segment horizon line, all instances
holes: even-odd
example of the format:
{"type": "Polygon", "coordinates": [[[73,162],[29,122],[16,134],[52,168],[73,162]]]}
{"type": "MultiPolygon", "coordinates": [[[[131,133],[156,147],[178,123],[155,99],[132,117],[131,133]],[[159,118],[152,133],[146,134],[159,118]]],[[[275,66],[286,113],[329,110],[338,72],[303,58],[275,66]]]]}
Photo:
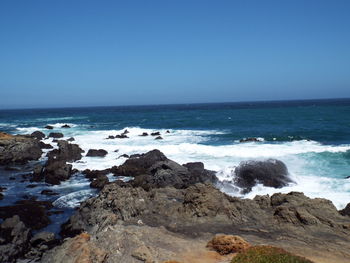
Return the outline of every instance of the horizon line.
{"type": "Polygon", "coordinates": [[[345,98],[325,98],[303,99],[288,99],[266,100],[253,100],[232,101],[214,102],[210,102],[176,103],[152,104],[138,104],[116,105],[108,105],[104,106],[100,105],[92,106],[63,106],[44,107],[46,106],[40,107],[35,107],[13,108],[0,108],[0,111],[15,110],[30,110],[61,109],[96,108],[103,108],[122,107],[120,108],[127,107],[141,107],[164,106],[177,106],[194,105],[215,104],[248,103],[270,103],[287,102],[318,101],[327,101],[346,100],[350,100],[350,96],[345,98]]]}

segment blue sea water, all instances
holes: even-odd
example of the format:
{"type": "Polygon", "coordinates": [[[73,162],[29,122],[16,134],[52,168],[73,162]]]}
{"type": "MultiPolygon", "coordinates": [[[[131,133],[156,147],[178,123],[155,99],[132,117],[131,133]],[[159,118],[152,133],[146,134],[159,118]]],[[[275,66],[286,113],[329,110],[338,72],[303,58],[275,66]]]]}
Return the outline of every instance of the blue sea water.
{"type": "MultiPolygon", "coordinates": [[[[26,134],[39,130],[47,134],[53,131],[63,132],[66,138],[74,137],[77,143],[86,151],[91,148],[108,150],[108,155],[104,158],[85,157],[72,165],[78,169],[102,169],[123,163],[126,158],[117,158],[123,154],[141,153],[157,148],[163,152],[170,158],[180,163],[195,161],[202,161],[208,169],[217,170],[217,175],[221,180],[229,183],[234,177],[234,169],[241,161],[275,158],[285,162],[295,183],[281,189],[275,189],[259,185],[243,197],[251,198],[258,194],[270,194],[278,192],[300,191],[311,197],[323,197],[331,200],[340,209],[350,202],[350,179],[345,178],[350,175],[350,99],[333,100],[256,102],[209,104],[168,105],[144,106],[76,108],[48,109],[0,110],[0,131],[16,134],[26,134]],[[106,136],[119,134],[126,129],[130,131],[128,139],[105,140],[106,136]],[[154,131],[160,131],[164,140],[154,140],[152,136],[144,137],[137,136],[145,132],[150,133],[154,131]],[[239,143],[241,138],[258,137],[260,142],[239,143]],[[54,130],[45,129],[46,124],[54,126],[54,130]],[[60,128],[65,124],[71,125],[70,129],[60,128]]],[[[11,203],[20,195],[26,194],[43,197],[39,195],[40,190],[50,188],[60,193],[60,196],[48,197],[59,208],[74,208],[81,201],[97,193],[89,188],[89,183],[80,173],[58,186],[43,185],[32,189],[27,188],[18,181],[8,180],[14,174],[0,169],[3,175],[0,179],[0,186],[4,185],[9,188],[5,193],[5,198],[0,205],[11,203]]],[[[226,187],[221,189],[232,195],[242,196],[235,188],[226,187]]],[[[45,139],[45,143],[52,143],[51,139],[45,139]]]]}

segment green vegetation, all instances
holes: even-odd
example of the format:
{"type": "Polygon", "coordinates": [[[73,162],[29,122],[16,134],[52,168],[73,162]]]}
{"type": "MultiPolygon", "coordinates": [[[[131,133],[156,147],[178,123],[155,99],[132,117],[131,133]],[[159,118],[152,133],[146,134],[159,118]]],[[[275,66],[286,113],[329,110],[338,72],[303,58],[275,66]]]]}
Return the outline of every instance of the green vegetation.
{"type": "Polygon", "coordinates": [[[280,248],[273,247],[269,246],[255,246],[237,254],[233,259],[231,263],[313,263],[313,262],[304,258],[291,254],[280,248]]]}

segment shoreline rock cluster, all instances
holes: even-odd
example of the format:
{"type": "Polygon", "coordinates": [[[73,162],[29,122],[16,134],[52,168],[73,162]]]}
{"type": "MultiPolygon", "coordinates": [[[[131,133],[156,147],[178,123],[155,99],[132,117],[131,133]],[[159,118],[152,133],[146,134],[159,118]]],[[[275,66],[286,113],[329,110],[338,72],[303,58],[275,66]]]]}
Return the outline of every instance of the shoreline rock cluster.
{"type": "MultiPolygon", "coordinates": [[[[206,169],[201,162],[179,164],[169,159],[157,149],[149,152],[131,156],[121,165],[102,170],[89,170],[81,171],[91,182],[90,187],[100,189],[99,194],[83,202],[72,216],[61,227],[61,240],[56,239],[53,233],[44,232],[32,233],[50,224],[51,203],[37,200],[22,200],[11,206],[0,207],[0,217],[4,220],[0,227],[0,262],[15,262],[21,259],[34,262],[123,262],[127,263],[148,262],[164,262],[172,260],[179,262],[195,262],[189,258],[194,256],[194,251],[207,255],[207,242],[218,233],[241,236],[250,243],[255,245],[266,244],[282,247],[295,253],[314,259],[325,256],[326,251],[332,250],[332,257],[341,263],[343,258],[350,257],[350,227],[349,204],[343,211],[338,211],[331,201],[320,198],[311,199],[298,192],[260,196],[250,199],[243,199],[230,196],[220,191],[217,187],[220,183],[214,172],[206,169]],[[134,178],[128,182],[120,181],[109,182],[107,174],[134,178]]],[[[70,163],[81,159],[84,152],[77,144],[73,144],[66,140],[56,140],[57,148],[47,152],[47,163],[33,166],[33,172],[29,177],[31,181],[43,181],[50,184],[59,184],[77,172],[70,163]]],[[[245,192],[249,192],[256,183],[279,188],[291,183],[286,165],[277,159],[257,162],[245,162],[236,168],[234,184],[245,192]]],[[[40,141],[46,136],[38,131],[29,136],[16,136],[0,133],[0,165],[6,165],[20,163],[40,159],[44,145],[40,141]]],[[[90,149],[86,156],[95,156],[103,158],[107,153],[102,149],[90,149]]],[[[248,248],[244,240],[230,237],[230,242],[248,248]]],[[[227,252],[216,252],[211,256],[219,258],[227,252]]],[[[209,247],[215,250],[214,239],[209,247]]],[[[47,195],[56,194],[48,191],[47,195]]],[[[55,137],[62,138],[60,134],[55,137]]]]}

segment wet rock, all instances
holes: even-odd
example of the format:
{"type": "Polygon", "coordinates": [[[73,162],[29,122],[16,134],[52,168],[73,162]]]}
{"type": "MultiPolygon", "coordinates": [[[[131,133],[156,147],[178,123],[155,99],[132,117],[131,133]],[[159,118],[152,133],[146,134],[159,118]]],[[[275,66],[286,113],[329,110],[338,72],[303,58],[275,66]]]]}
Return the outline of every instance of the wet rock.
{"type": "Polygon", "coordinates": [[[23,164],[31,160],[37,160],[41,157],[42,151],[38,140],[31,137],[18,135],[16,136],[4,133],[0,133],[0,165],[5,165],[15,163],[23,164]]]}
{"type": "Polygon", "coordinates": [[[206,182],[215,183],[217,180],[215,173],[216,172],[205,170],[203,164],[188,164],[188,168],[179,164],[165,157],[165,155],[158,150],[154,150],[147,153],[136,156],[137,157],[132,156],[123,164],[112,171],[115,175],[120,176],[135,177],[134,182],[131,182],[134,187],[142,187],[148,190],[154,187],[161,187],[172,186],[176,188],[185,188],[192,184],[200,182],[206,182]]]}
{"type": "Polygon", "coordinates": [[[64,125],[60,127],[63,128],[70,128],[72,127],[67,124],[64,125]]]}
{"type": "Polygon", "coordinates": [[[154,139],[157,140],[161,140],[164,139],[160,136],[158,136],[154,139]]]}
{"type": "Polygon", "coordinates": [[[87,178],[91,180],[92,180],[98,177],[104,175],[108,175],[106,174],[111,173],[111,169],[99,170],[93,170],[87,169],[81,172],[85,175],[86,179],[87,178]]]}
{"type": "Polygon", "coordinates": [[[50,184],[57,185],[61,183],[59,182],[69,179],[72,174],[72,165],[70,164],[65,163],[65,161],[50,161],[46,166],[44,172],[43,171],[44,177],[46,182],[50,184]]]}
{"type": "Polygon", "coordinates": [[[129,138],[127,135],[123,134],[119,135],[117,135],[114,137],[120,139],[129,138]]]}
{"type": "Polygon", "coordinates": [[[75,141],[75,138],[74,137],[70,137],[70,138],[66,140],[69,142],[75,141]]]}
{"type": "Polygon", "coordinates": [[[46,210],[53,208],[51,202],[47,201],[23,200],[18,202],[14,205],[10,206],[6,206],[0,207],[0,218],[4,219],[9,218],[15,215],[18,215],[21,221],[28,227],[34,229],[40,229],[46,226],[51,223],[46,210]]]}
{"type": "Polygon", "coordinates": [[[39,140],[41,140],[45,138],[45,134],[39,131],[36,131],[32,133],[31,136],[39,140]]]}
{"type": "Polygon", "coordinates": [[[48,162],[57,161],[73,162],[81,159],[82,158],[82,154],[84,151],[76,144],[71,144],[64,140],[58,140],[57,144],[59,148],[49,152],[47,155],[48,159],[49,159],[48,162]]]}
{"type": "Polygon", "coordinates": [[[43,149],[51,149],[54,147],[52,145],[48,144],[45,143],[40,141],[39,144],[42,150],[43,149]]]}
{"type": "Polygon", "coordinates": [[[242,193],[247,193],[251,191],[253,186],[257,184],[262,184],[269,187],[280,188],[286,186],[293,181],[288,177],[288,171],[286,165],[281,161],[273,159],[270,159],[265,161],[251,161],[243,162],[235,169],[235,173],[234,184],[242,189],[242,193]]]}
{"type": "Polygon", "coordinates": [[[128,134],[130,132],[126,129],[125,129],[122,134],[123,135],[128,134]]]}
{"type": "Polygon", "coordinates": [[[148,133],[146,132],[144,132],[140,135],[138,136],[148,136],[148,133]]]}
{"type": "Polygon", "coordinates": [[[117,157],[119,158],[116,159],[123,158],[129,158],[129,155],[127,154],[123,154],[117,157]]]}
{"type": "Polygon", "coordinates": [[[207,247],[214,250],[219,253],[219,254],[224,255],[232,253],[242,252],[243,251],[250,247],[250,244],[247,242],[242,238],[238,236],[228,235],[216,235],[212,240],[208,242],[207,247]]]}
{"type": "Polygon", "coordinates": [[[169,134],[171,132],[168,130],[165,132],[169,134]]]}
{"type": "Polygon", "coordinates": [[[262,140],[258,138],[252,137],[248,137],[250,138],[244,138],[240,140],[240,143],[249,142],[261,142],[262,140]]]}
{"type": "Polygon", "coordinates": [[[62,138],[65,136],[61,133],[57,132],[53,132],[49,133],[48,137],[51,138],[62,138]]]}
{"type": "Polygon", "coordinates": [[[160,132],[154,132],[150,134],[152,135],[150,136],[160,136],[160,132]]]}
{"type": "Polygon", "coordinates": [[[93,157],[105,157],[103,156],[107,155],[108,152],[106,150],[102,149],[89,149],[88,154],[87,152],[86,156],[93,157]]]}
{"type": "Polygon", "coordinates": [[[45,128],[48,129],[52,130],[54,127],[50,125],[46,125],[45,128]]]}
{"type": "Polygon", "coordinates": [[[114,139],[116,138],[112,135],[110,135],[105,139],[114,139]]]}
{"type": "Polygon", "coordinates": [[[16,259],[22,257],[29,248],[29,240],[31,236],[31,232],[20,219],[18,215],[13,216],[8,218],[0,225],[0,262],[16,262],[16,259]]]}
{"type": "Polygon", "coordinates": [[[105,175],[99,174],[101,175],[98,175],[96,179],[95,179],[90,183],[90,187],[94,188],[101,189],[107,184],[109,183],[108,177],[105,175]]]}
{"type": "Polygon", "coordinates": [[[44,167],[41,165],[36,165],[33,170],[32,178],[31,179],[32,181],[36,181],[36,182],[40,181],[44,179],[43,171],[44,167]]]}

